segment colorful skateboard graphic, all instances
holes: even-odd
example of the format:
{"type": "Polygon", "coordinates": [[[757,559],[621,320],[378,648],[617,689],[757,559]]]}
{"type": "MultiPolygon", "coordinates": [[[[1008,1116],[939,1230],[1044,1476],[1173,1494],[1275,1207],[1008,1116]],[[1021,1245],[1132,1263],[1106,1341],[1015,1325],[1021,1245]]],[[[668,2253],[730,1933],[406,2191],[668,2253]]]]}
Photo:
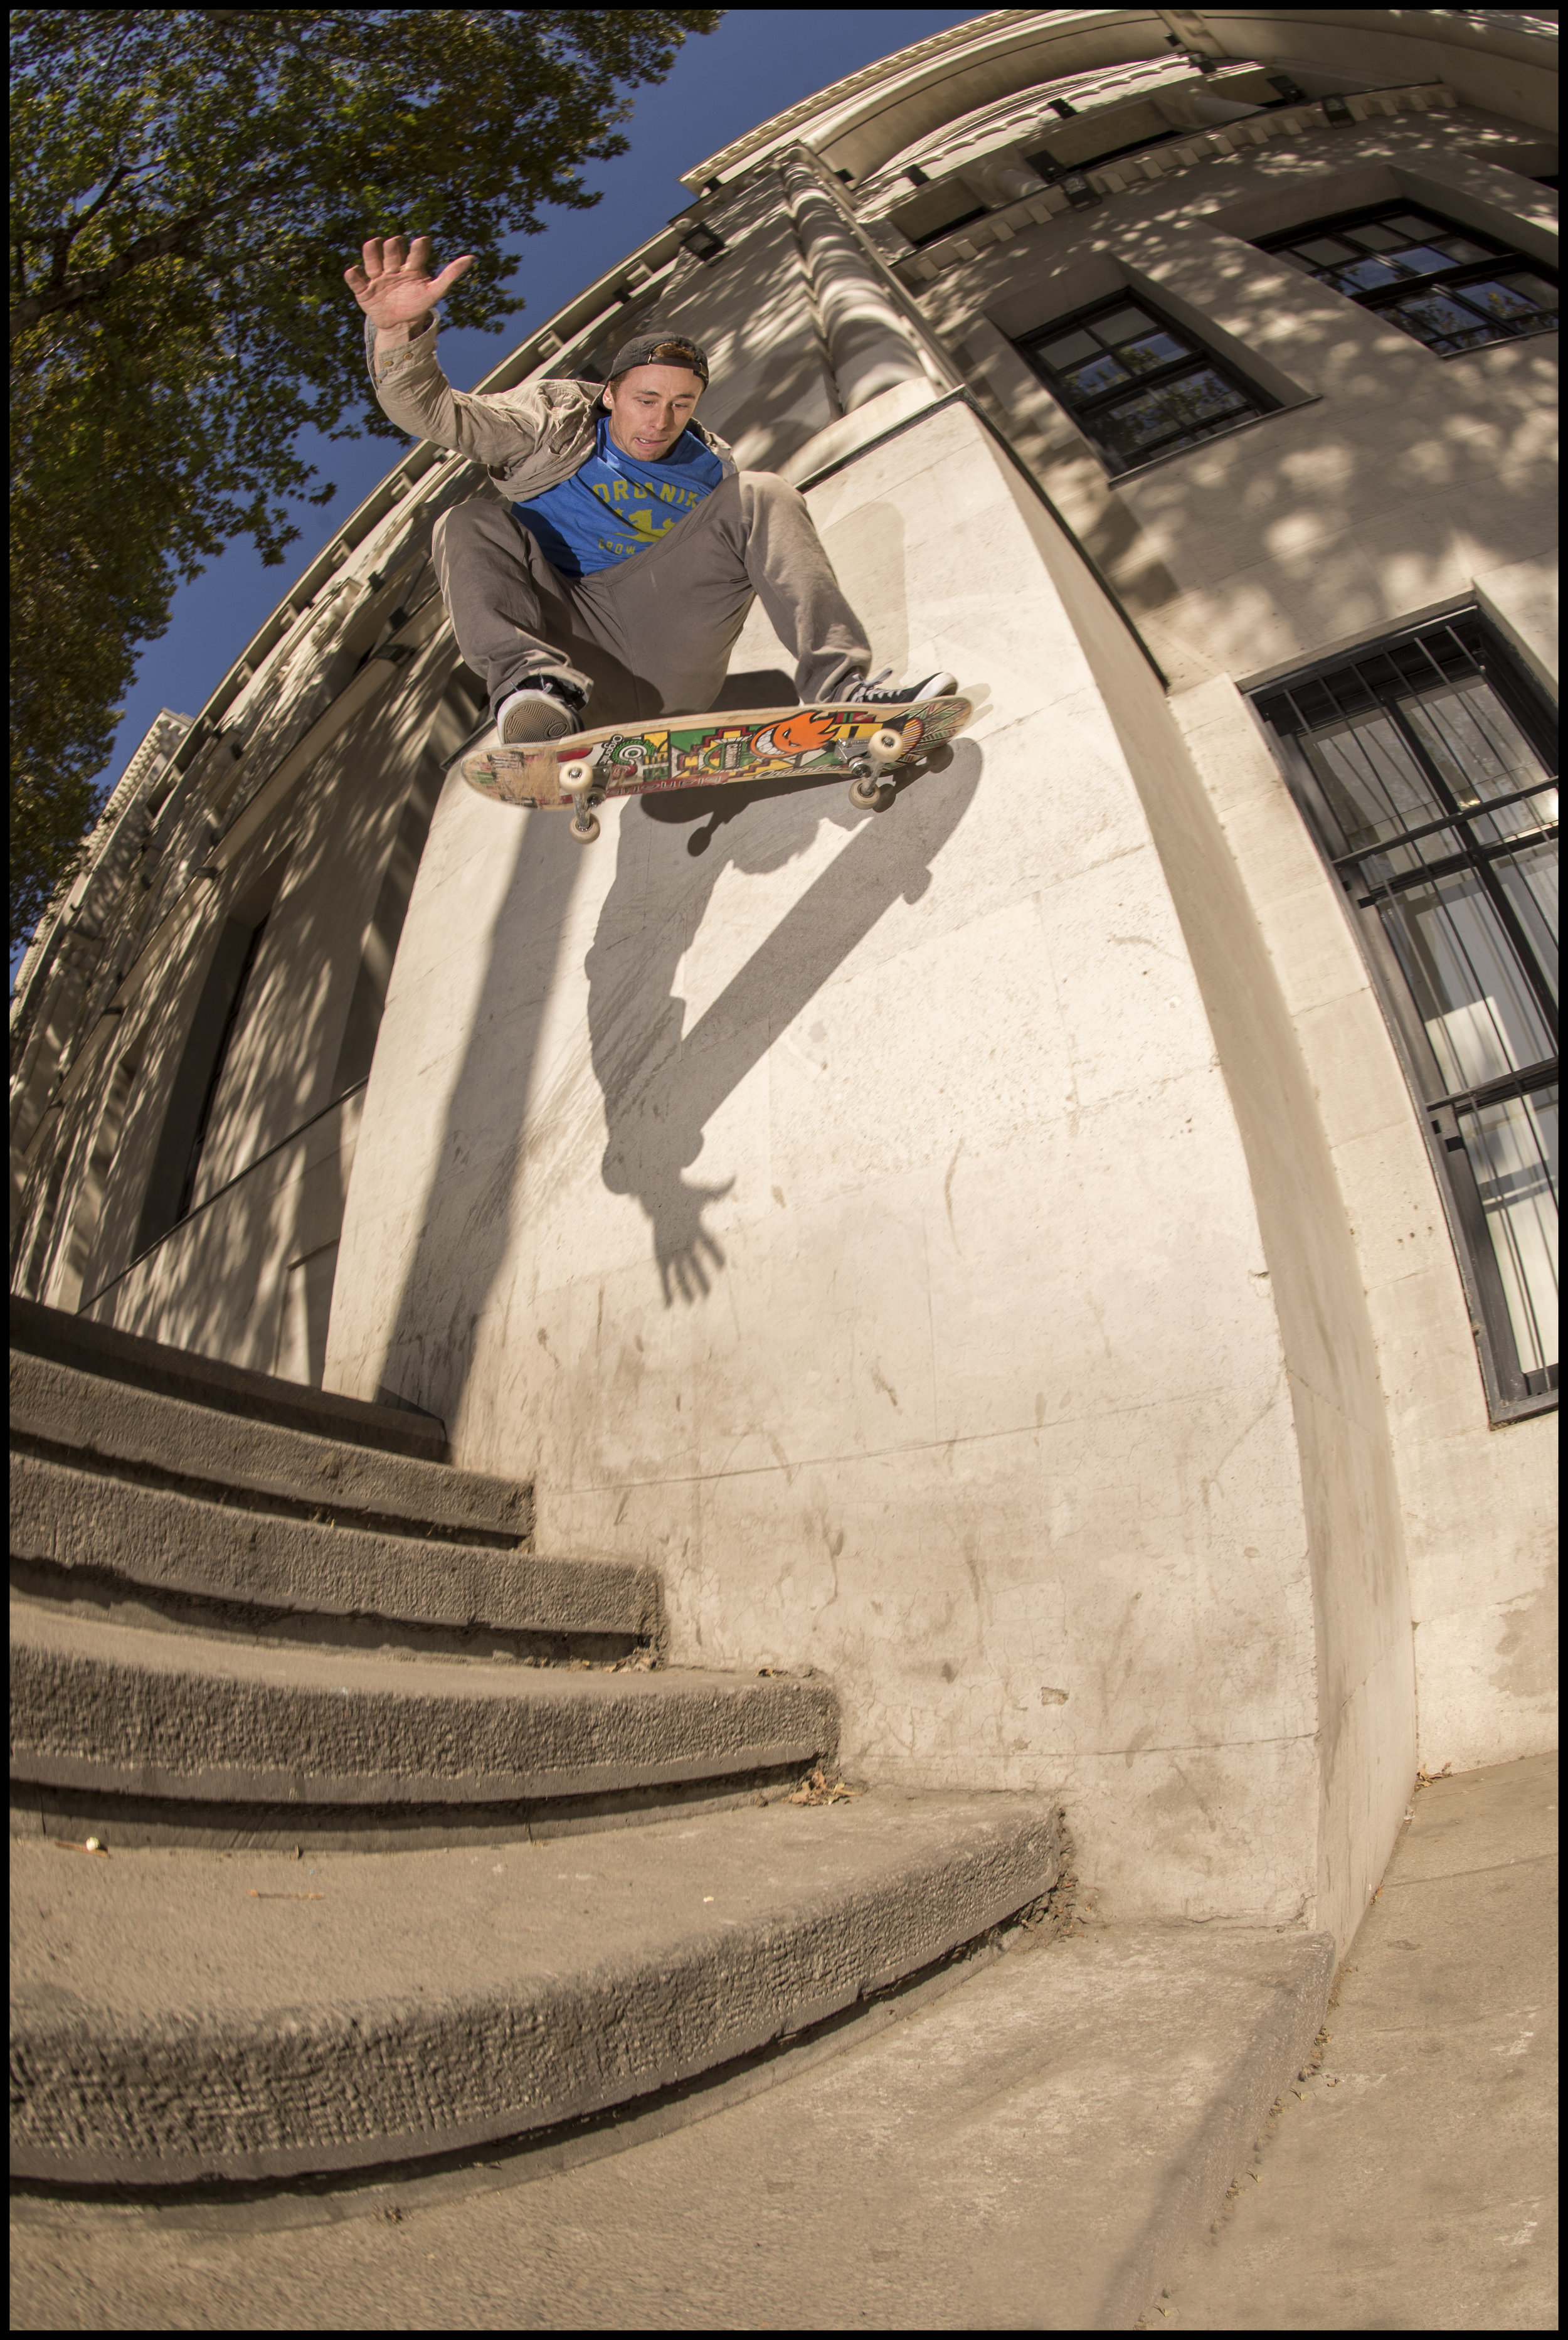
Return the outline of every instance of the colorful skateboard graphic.
{"type": "Polygon", "coordinates": [[[851,780],[850,798],[859,810],[877,808],[885,776],[954,738],[971,719],[971,700],[942,696],[892,711],[820,705],[668,718],[645,726],[608,727],[544,745],[491,746],[460,759],[465,781],[492,801],[534,809],[574,808],[572,833],[581,842],[590,842],[600,831],[591,808],[604,798],[839,770],[851,780]]]}

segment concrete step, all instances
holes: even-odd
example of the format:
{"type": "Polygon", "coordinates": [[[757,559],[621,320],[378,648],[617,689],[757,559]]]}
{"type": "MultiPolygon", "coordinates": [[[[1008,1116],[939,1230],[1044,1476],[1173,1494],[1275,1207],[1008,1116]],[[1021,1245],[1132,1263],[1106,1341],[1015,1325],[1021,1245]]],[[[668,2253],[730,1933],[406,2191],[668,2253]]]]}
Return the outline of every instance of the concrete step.
{"type": "MultiPolygon", "coordinates": [[[[527,2268],[530,2326],[545,2330],[1161,2331],[1162,2295],[1187,2244],[1205,2233],[1277,2097],[1300,2071],[1325,2011],[1334,1951],[1330,1936],[1128,1926],[1018,1948],[924,2004],[872,2010],[832,2037],[784,2046],[759,2067],[584,2136],[500,2150],[446,2185],[409,2173],[350,2206],[346,2187],[308,2205],[298,2189],[271,2207],[294,2220],[288,2232],[242,2233],[232,2215],[175,2238],[167,2197],[113,2268],[132,2277],[144,2327],[164,2328],[182,2292],[181,2262],[224,2270],[204,2315],[296,2328],[301,2305],[313,2329],[357,2314],[397,2328],[509,2328],[502,2270],[527,2268]],[[327,2206],[360,2228],[326,2227],[327,2206]]],[[[1276,2292],[1274,2314],[1248,2329],[1300,2325],[1297,2297],[1276,2292]]],[[[1333,2256],[1333,2235],[1317,2234],[1317,2255],[1333,2256]]]]}
{"type": "Polygon", "coordinates": [[[683,1671],[584,1671],[281,1644],[147,1629],[14,1595],[11,1606],[12,1780],[103,1796],[358,1810],[373,1829],[384,1806],[467,1808],[592,1797],[804,1767],[835,1750],[836,1705],[830,1686],[818,1680],[683,1671]]]}
{"type": "Polygon", "coordinates": [[[13,2170],[23,2176],[75,2183],[182,2183],[205,2177],[259,2178],[356,2168],[520,2135],[646,2097],[837,2014],[973,1940],[1052,1889],[1060,1870],[1060,1813],[1038,1797],[876,1794],[837,1806],[767,1808],[622,1832],[579,1844],[313,1859],[153,1850],[95,1855],[40,1843],[13,1846],[13,2170]]]}
{"type": "Polygon", "coordinates": [[[404,1853],[587,1837],[696,1816],[762,1807],[789,1796],[802,1782],[799,1760],[751,1770],[721,1770],[683,1780],[481,1803],[408,1802],[354,1805],[124,1795],[13,1779],[9,1789],[11,1837],[78,1846],[92,1839],[116,1850],[149,1848],[202,1849],[220,1852],[279,1853],[313,1860],[324,1853],[404,1853]]]}
{"type": "MultiPolygon", "coordinates": [[[[13,2284],[16,2328],[516,2330],[524,2282],[528,2329],[566,2331],[1161,2330],[1181,2319],[1181,2249],[1208,2236],[1232,2178],[1274,2237],[1276,2279],[1228,2329],[1554,2328],[1550,2277],[1534,2291],[1543,2313],[1520,2315],[1517,2231],[1482,2199],[1468,2216],[1508,2273],[1471,2315],[1464,2246],[1435,2250],[1420,2139],[1403,2137],[1385,2177],[1406,2190],[1401,2224],[1377,2226],[1366,2246],[1374,2313],[1345,2319],[1338,2226],[1325,2226],[1320,2200],[1290,2223],[1245,2169],[1255,2138],[1308,2058],[1326,1993],[1332,1948],[1326,1936],[1123,1926],[977,1958],[696,2083],[593,2121],[494,2146],[451,2164],[256,2188],[92,2196],[14,2185],[13,2284]],[[1295,2290],[1277,2279],[1286,2250],[1304,2270],[1295,2290]],[[1415,2269],[1436,2312],[1410,2314],[1415,2269]]],[[[1461,2159],[1450,2196],[1464,2206],[1473,2194],[1461,2159]]],[[[1433,2057],[1426,2087],[1441,2097],[1442,2057],[1433,2057]]],[[[1354,2185],[1336,2160],[1330,2185],[1354,2185]]]]}
{"type": "Polygon", "coordinates": [[[184,1601],[231,1604],[257,1612],[371,1617],[417,1627],[482,1627],[520,1635],[620,1637],[626,1646],[657,1633],[658,1586],[654,1571],[628,1563],[556,1561],[490,1544],[413,1534],[402,1524],[353,1525],[364,1513],[315,1517],[295,1509],[259,1509],[242,1494],[228,1501],[108,1475],[41,1453],[12,1452],[10,1544],[13,1558],[74,1578],[184,1601]]]}
{"type": "Polygon", "coordinates": [[[262,1495],[281,1505],[425,1527],[439,1524],[518,1547],[531,1532],[532,1503],[528,1488],[459,1470],[448,1464],[242,1415],[13,1349],[10,1361],[10,1423],[12,1442],[94,1468],[200,1494],[220,1488],[262,1495]]]}
{"type": "Polygon", "coordinates": [[[411,1406],[372,1403],[311,1388],[169,1346],[12,1294],[9,1314],[11,1348],[107,1378],[253,1419],[440,1463],[448,1453],[445,1426],[437,1417],[411,1406]]]}

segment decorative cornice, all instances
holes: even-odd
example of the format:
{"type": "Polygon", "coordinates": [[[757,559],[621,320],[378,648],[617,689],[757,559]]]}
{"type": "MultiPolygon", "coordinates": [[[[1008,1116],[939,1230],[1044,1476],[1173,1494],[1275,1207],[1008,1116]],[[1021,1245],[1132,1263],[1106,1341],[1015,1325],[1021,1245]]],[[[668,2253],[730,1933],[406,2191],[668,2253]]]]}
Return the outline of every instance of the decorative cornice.
{"type": "Polygon", "coordinates": [[[941,55],[969,45],[1005,27],[1043,14],[1063,17],[1080,13],[1096,15],[1104,12],[1004,10],[988,13],[916,44],[897,50],[820,91],[754,128],[682,176],[682,183],[695,192],[729,174],[763,148],[776,144],[802,126],[832,114],[839,105],[892,76],[900,76],[941,55]]]}
{"type": "MultiPolygon", "coordinates": [[[[1148,186],[1181,171],[1290,138],[1315,135],[1335,125],[1320,102],[1275,112],[1265,112],[1231,124],[1168,140],[1138,154],[1073,174],[1102,199],[1148,186]]],[[[1040,193],[998,210],[950,237],[892,263],[899,280],[912,291],[1026,230],[1072,209],[1069,196],[1058,187],[1049,187],[1040,193]]],[[[1354,122],[1455,108],[1458,102],[1454,91],[1444,84],[1428,84],[1361,94],[1338,101],[1354,122]]]]}

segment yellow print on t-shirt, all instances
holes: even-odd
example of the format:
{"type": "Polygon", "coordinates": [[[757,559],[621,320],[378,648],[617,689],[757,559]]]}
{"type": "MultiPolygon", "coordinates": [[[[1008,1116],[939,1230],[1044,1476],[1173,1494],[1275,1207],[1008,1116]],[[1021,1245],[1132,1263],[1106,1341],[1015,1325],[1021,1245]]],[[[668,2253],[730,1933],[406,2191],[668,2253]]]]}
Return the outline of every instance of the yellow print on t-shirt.
{"type": "MultiPolygon", "coordinates": [[[[612,509],[625,505],[631,496],[650,497],[655,491],[650,488],[642,488],[623,479],[608,483],[595,483],[590,491],[612,509]]],[[[705,491],[684,489],[673,483],[661,483],[656,490],[658,501],[679,503],[690,511],[702,501],[705,491]]]]}
{"type": "MultiPolygon", "coordinates": [[[[667,483],[661,484],[656,492],[661,502],[680,504],[684,511],[656,520],[652,504],[626,507],[629,494],[650,494],[650,489],[637,489],[634,483],[618,479],[611,483],[594,483],[592,492],[609,508],[639,548],[655,542],[676,524],[676,520],[705,500],[702,493],[667,483]]],[[[621,551],[626,540],[601,537],[598,549],[607,551],[621,551]]]]}

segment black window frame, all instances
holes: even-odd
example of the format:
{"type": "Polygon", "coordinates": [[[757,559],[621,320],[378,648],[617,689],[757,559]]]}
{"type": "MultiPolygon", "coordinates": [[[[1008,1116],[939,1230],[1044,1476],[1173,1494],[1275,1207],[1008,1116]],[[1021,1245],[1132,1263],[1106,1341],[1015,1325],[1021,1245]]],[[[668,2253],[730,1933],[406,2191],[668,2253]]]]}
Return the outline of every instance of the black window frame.
{"type": "Polygon", "coordinates": [[[1015,337],[1015,349],[1092,447],[1111,478],[1124,479],[1175,454],[1189,451],[1281,409],[1281,402],[1216,353],[1188,327],[1172,317],[1140,289],[1126,285],[1116,293],[1015,337]],[[1085,398],[1070,390],[1040,352],[1045,344],[1088,327],[1129,305],[1146,314],[1153,325],[1183,343],[1189,353],[1085,398]],[[1201,371],[1216,373],[1245,401],[1244,411],[1219,418],[1212,426],[1197,431],[1177,431],[1129,459],[1108,442],[1097,424],[1119,402],[1201,371]]]}
{"type": "Polygon", "coordinates": [[[177,1225],[191,1215],[203,1155],[211,1131],[213,1109],[241,1029],[244,1013],[251,997],[256,964],[269,922],[270,912],[256,924],[246,941],[192,1135],[173,1223],[177,1225]]]}
{"type": "Polygon", "coordinates": [[[1484,889],[1521,962],[1543,1021],[1555,1035],[1556,1011],[1533,948],[1488,867],[1523,846],[1557,837],[1556,821],[1499,840],[1477,838],[1473,832],[1491,814],[1557,786],[1556,709],[1475,607],[1389,633],[1352,651],[1303,668],[1248,693],[1282,765],[1288,787],[1329,873],[1345,898],[1410,1089],[1450,1225],[1492,1421],[1498,1424],[1557,1409],[1558,1363],[1530,1373],[1521,1363],[1504,1289],[1463,1125],[1463,1116],[1504,1100],[1536,1094],[1559,1084],[1560,1058],[1555,1055],[1468,1089],[1448,1088],[1378,905],[1401,891],[1467,869],[1483,876],[1484,889]],[[1317,684],[1332,688],[1352,670],[1388,718],[1445,813],[1442,820],[1422,823],[1354,850],[1297,739],[1315,726],[1299,720],[1287,703],[1317,684]],[[1533,788],[1463,806],[1398,703],[1402,692],[1376,665],[1415,645],[1435,646],[1454,660],[1441,639],[1445,633],[1468,656],[1551,777],[1533,788]],[[1394,860],[1405,840],[1452,831],[1460,849],[1377,879],[1364,873],[1363,863],[1394,860]]]}
{"type": "Polygon", "coordinates": [[[922,172],[916,179],[912,172],[904,174],[913,181],[911,192],[902,197],[887,215],[916,252],[925,249],[991,216],[993,206],[980,199],[961,174],[933,178],[922,172]]]}
{"type": "Polygon", "coordinates": [[[1522,267],[1556,285],[1558,273],[1553,266],[1484,232],[1449,218],[1420,198],[1405,198],[1335,213],[1257,240],[1255,249],[1285,257],[1326,289],[1376,315],[1387,314],[1387,322],[1444,362],[1474,354],[1476,351],[1543,336],[1558,330],[1557,312],[1533,321],[1485,319],[1480,311],[1474,312],[1478,327],[1491,325],[1490,338],[1458,350],[1443,350],[1415,331],[1397,313],[1400,304],[1420,291],[1462,292],[1465,285],[1495,276],[1501,267],[1522,267]],[[1404,213],[1429,219],[1435,227],[1483,247],[1487,255],[1483,261],[1464,262],[1390,285],[1356,291],[1336,283],[1327,265],[1302,260],[1291,248],[1310,240],[1390,221],[1404,213]]]}
{"type": "Polygon", "coordinates": [[[902,229],[914,250],[921,251],[968,228],[991,216],[990,206],[980,204],[960,213],[942,224],[916,233],[902,229]]]}

